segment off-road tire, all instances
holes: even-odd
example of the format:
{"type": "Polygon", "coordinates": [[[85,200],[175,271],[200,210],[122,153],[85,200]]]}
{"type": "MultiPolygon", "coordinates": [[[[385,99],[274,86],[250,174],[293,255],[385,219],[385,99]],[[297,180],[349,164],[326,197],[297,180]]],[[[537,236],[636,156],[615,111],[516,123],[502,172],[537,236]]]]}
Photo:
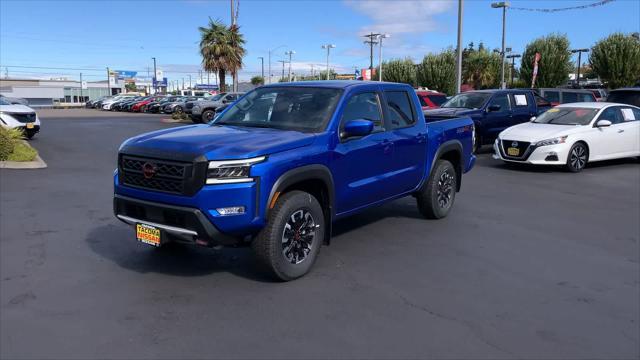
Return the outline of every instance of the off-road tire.
{"type": "Polygon", "coordinates": [[[446,217],[450,211],[454,203],[457,189],[457,175],[455,167],[449,161],[440,159],[436,162],[435,167],[430,176],[427,182],[418,193],[416,197],[419,210],[424,217],[430,219],[438,219],[446,217]]]}
{"type": "Polygon", "coordinates": [[[270,210],[267,221],[267,225],[262,229],[252,244],[253,249],[257,257],[278,280],[285,281],[293,280],[307,274],[317,258],[324,239],[325,221],[321,205],[314,196],[306,192],[294,190],[280,196],[274,208],[270,210]],[[314,226],[314,233],[308,253],[300,263],[295,264],[288,260],[284,253],[284,242],[285,226],[302,209],[304,216],[308,212],[311,216],[314,226]]]}

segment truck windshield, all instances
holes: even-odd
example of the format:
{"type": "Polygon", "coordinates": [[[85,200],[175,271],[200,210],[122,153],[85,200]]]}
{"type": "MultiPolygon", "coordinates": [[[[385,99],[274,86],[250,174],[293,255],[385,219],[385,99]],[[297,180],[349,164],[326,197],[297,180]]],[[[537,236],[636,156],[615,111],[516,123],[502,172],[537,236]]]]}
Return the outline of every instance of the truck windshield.
{"type": "Polygon", "coordinates": [[[533,121],[535,123],[565,125],[587,125],[591,122],[597,111],[597,109],[570,107],[558,107],[547,110],[533,121]]]}
{"type": "Polygon", "coordinates": [[[474,93],[465,93],[459,94],[455,96],[441,106],[443,108],[460,108],[477,109],[482,107],[487,100],[491,97],[491,93],[478,92],[474,93]]]}
{"type": "Polygon", "coordinates": [[[311,132],[315,132],[323,130],[329,120],[342,93],[341,89],[303,87],[267,87],[253,90],[213,120],[214,125],[228,125],[252,127],[262,127],[311,132]]]}

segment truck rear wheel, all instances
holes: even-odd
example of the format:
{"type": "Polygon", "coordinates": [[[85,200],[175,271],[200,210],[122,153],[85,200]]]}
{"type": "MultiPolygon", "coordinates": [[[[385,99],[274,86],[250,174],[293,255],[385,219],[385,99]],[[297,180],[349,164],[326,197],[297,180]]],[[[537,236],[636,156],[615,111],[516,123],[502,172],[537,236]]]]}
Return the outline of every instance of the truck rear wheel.
{"type": "Polygon", "coordinates": [[[312,267],[319,253],[324,236],[325,226],[323,211],[317,199],[311,194],[297,190],[283,194],[278,200],[275,206],[269,213],[267,224],[257,236],[252,245],[257,256],[277,278],[283,281],[290,281],[305,275],[312,267]]]}
{"type": "Polygon", "coordinates": [[[419,210],[423,216],[429,219],[438,219],[446,217],[453,205],[457,189],[457,176],[455,168],[452,163],[446,160],[438,160],[427,182],[419,192],[416,197],[419,210]]]}

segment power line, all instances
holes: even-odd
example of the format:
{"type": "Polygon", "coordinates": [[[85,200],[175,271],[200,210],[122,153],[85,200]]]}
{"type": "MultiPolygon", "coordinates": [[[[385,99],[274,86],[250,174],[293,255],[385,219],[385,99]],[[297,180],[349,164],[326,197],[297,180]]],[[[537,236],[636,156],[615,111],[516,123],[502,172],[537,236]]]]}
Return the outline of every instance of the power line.
{"type": "Polygon", "coordinates": [[[509,6],[510,11],[511,10],[533,11],[538,12],[544,12],[548,13],[564,11],[580,9],[585,9],[587,8],[601,6],[612,2],[616,0],[602,0],[594,3],[576,6],[560,8],[531,8],[515,7],[509,6]]]}

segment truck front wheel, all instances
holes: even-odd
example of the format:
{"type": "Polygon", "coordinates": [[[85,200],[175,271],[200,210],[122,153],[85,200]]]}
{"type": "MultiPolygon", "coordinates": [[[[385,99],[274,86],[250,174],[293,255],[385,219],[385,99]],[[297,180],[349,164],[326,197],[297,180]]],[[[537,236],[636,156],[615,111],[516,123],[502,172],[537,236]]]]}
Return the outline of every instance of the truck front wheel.
{"type": "Polygon", "coordinates": [[[257,236],[252,245],[257,256],[277,278],[283,281],[290,281],[305,275],[312,267],[319,253],[324,236],[325,221],[322,209],[317,199],[311,194],[297,190],[283,194],[278,200],[275,206],[269,213],[267,224],[257,236]]]}
{"type": "Polygon", "coordinates": [[[419,210],[423,216],[429,219],[439,219],[447,216],[454,203],[457,187],[457,176],[455,168],[452,163],[446,160],[438,160],[427,182],[419,192],[416,197],[419,210]]]}

